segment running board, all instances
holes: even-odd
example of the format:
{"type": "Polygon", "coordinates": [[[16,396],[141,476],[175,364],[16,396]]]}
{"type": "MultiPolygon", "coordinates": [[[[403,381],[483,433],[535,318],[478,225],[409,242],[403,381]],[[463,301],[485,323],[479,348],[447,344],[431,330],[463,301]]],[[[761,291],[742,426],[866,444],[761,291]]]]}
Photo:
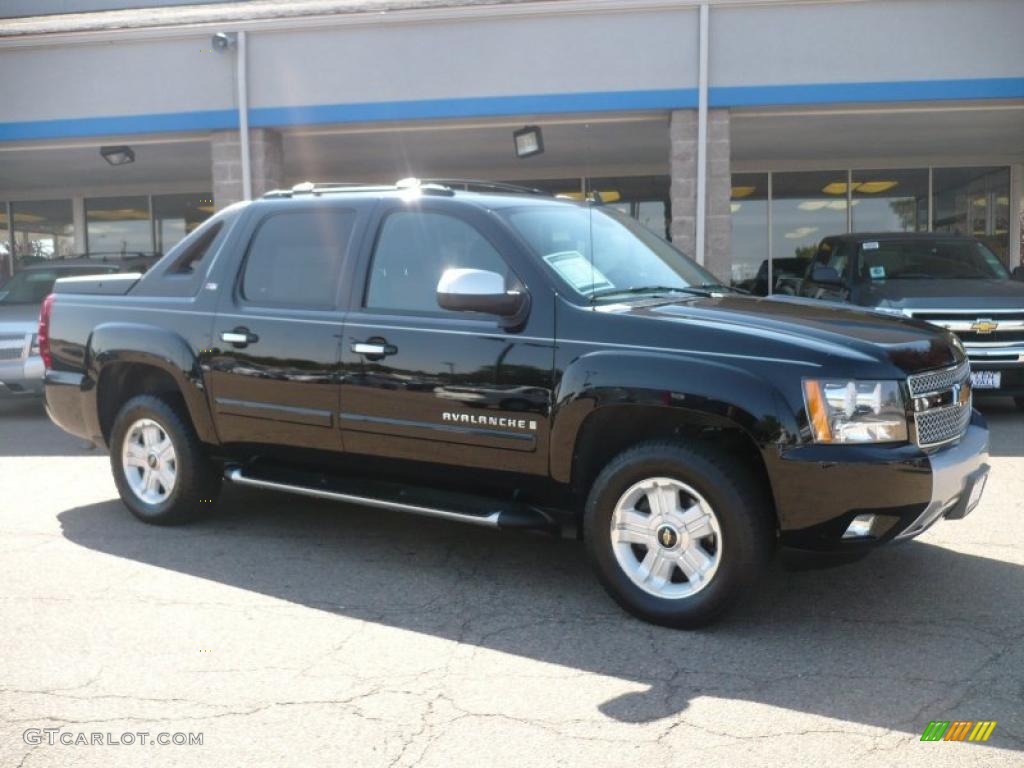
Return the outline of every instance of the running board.
{"type": "Polygon", "coordinates": [[[246,473],[246,469],[238,465],[227,465],[223,476],[231,482],[241,485],[402,512],[494,528],[543,530],[558,533],[559,527],[551,517],[538,508],[513,501],[496,500],[483,497],[352,478],[336,478],[319,475],[304,476],[297,472],[272,473],[267,476],[246,473]]]}

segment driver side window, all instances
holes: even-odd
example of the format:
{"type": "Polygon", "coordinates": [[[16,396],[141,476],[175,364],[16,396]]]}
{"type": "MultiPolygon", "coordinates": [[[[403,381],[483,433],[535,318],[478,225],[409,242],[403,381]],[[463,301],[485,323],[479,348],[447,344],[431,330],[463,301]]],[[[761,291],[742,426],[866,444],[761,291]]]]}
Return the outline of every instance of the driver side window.
{"type": "Polygon", "coordinates": [[[421,211],[398,211],[387,216],[381,227],[374,251],[365,302],[366,308],[422,314],[451,314],[437,305],[436,288],[443,273],[449,268],[470,268],[490,271],[505,276],[507,285],[510,278],[510,271],[500,254],[480,232],[463,220],[446,214],[421,211]]]}

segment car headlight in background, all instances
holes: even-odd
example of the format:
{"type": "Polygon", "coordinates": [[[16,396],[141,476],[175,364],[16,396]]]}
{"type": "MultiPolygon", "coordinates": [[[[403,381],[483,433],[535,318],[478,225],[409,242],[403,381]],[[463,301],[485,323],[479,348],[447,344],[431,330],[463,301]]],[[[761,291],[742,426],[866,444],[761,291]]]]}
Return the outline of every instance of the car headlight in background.
{"type": "Polygon", "coordinates": [[[38,334],[33,334],[31,339],[29,353],[30,356],[37,356],[40,354],[40,350],[38,338],[38,334]]]}
{"type": "Polygon", "coordinates": [[[870,443],[901,442],[908,440],[906,409],[899,381],[821,380],[807,380],[803,382],[804,398],[812,433],[817,443],[870,443]]]}

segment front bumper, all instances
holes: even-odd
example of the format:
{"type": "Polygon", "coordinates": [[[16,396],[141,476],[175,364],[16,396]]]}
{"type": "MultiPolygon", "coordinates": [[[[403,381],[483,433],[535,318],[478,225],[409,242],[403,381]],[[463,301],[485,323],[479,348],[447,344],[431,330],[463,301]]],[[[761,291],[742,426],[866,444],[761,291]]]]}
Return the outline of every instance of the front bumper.
{"type": "Polygon", "coordinates": [[[779,516],[781,543],[795,548],[823,551],[866,549],[895,539],[904,540],[920,534],[940,519],[962,518],[977,504],[978,496],[988,472],[988,430],[983,417],[975,410],[968,430],[956,441],[928,451],[912,445],[888,446],[836,446],[806,445],[789,449],[768,465],[779,516]],[[871,523],[860,530],[861,535],[844,537],[855,518],[869,519],[871,523]]]}
{"type": "Polygon", "coordinates": [[[30,356],[26,358],[14,361],[0,363],[0,397],[23,396],[40,396],[43,392],[43,385],[44,365],[40,356],[30,356]]]}

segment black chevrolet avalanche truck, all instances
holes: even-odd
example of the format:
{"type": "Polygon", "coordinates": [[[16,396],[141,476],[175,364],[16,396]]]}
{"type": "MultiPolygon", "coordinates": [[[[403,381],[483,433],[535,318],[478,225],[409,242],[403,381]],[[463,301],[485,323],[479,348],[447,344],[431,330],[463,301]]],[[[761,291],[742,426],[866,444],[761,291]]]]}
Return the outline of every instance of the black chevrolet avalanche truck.
{"type": "Polygon", "coordinates": [[[969,360],[953,333],[923,322],[790,298],[755,298],[732,292],[694,262],[635,222],[596,202],[574,203],[496,184],[405,181],[385,188],[306,184],[230,207],[202,224],[144,275],[61,279],[41,309],[40,335],[48,413],[63,430],[109,447],[114,479],[125,504],[140,520],[161,525],[185,522],[208,512],[222,481],[493,527],[546,531],[582,537],[604,588],[627,610],[649,621],[683,628],[707,623],[754,586],[777,545],[858,554],[880,544],[914,537],[942,518],[963,518],[978,504],[987,474],[988,432],[973,404],[969,360]]]}

